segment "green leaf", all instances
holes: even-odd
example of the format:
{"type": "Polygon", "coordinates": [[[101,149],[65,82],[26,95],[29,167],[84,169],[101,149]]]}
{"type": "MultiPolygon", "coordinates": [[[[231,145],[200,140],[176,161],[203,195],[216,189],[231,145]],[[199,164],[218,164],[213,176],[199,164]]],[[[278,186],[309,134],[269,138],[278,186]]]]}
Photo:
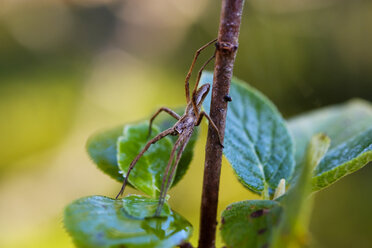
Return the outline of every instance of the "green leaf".
{"type": "MultiPolygon", "coordinates": [[[[268,99],[255,89],[234,77],[231,82],[230,95],[233,101],[229,103],[227,115],[224,145],[224,154],[232,166],[241,183],[249,189],[256,193],[263,194],[266,199],[270,192],[271,196],[282,178],[288,180],[292,173],[294,165],[294,154],[292,140],[285,122],[275,107],[268,99]]],[[[213,81],[213,75],[210,73],[203,73],[201,83],[209,83],[213,81]]],[[[204,107],[208,113],[210,110],[210,95],[204,102],[204,107]]]]}
{"type": "MultiPolygon", "coordinates": [[[[143,155],[138,161],[131,173],[128,180],[135,188],[153,197],[159,196],[164,174],[170,155],[173,145],[169,137],[164,137],[164,138],[151,145],[149,149],[143,155]]],[[[118,152],[117,154],[119,167],[125,176],[129,168],[130,164],[148,142],[148,124],[144,122],[136,125],[126,125],[124,129],[124,134],[118,138],[118,152]]],[[[157,127],[153,124],[152,131],[153,136],[157,135],[159,131],[157,127]]]]}
{"type": "Polygon", "coordinates": [[[330,146],[331,142],[330,138],[326,135],[322,133],[318,134],[317,134],[312,137],[308,146],[306,156],[306,168],[309,168],[309,175],[316,167],[317,169],[320,162],[323,158],[327,152],[330,146]]]}
{"type": "Polygon", "coordinates": [[[299,176],[296,181],[296,185],[289,190],[285,195],[278,199],[281,201],[283,209],[281,220],[278,228],[275,229],[273,236],[273,242],[271,247],[275,248],[300,247],[307,245],[309,239],[308,236],[307,229],[310,217],[312,205],[312,200],[309,196],[311,192],[311,181],[313,169],[317,166],[328,150],[330,143],[330,138],[323,134],[318,134],[313,136],[308,146],[305,159],[300,171],[299,176]]]}
{"type": "Polygon", "coordinates": [[[113,247],[117,248],[121,247],[132,248],[170,248],[180,244],[191,236],[192,232],[191,224],[178,214],[170,210],[167,205],[163,206],[162,217],[152,217],[156,210],[157,204],[157,200],[132,195],[125,198],[116,200],[101,196],[92,196],[83,198],[76,201],[67,206],[64,212],[64,223],[67,230],[72,237],[77,247],[86,248],[109,248],[113,247]]]}
{"type": "MultiPolygon", "coordinates": [[[[372,108],[369,103],[361,100],[354,100],[344,104],[328,107],[305,114],[294,118],[289,121],[289,126],[295,140],[296,148],[296,158],[297,166],[302,163],[303,156],[305,149],[305,145],[309,140],[311,135],[318,132],[322,132],[328,135],[332,140],[330,148],[324,158],[314,172],[313,185],[313,190],[319,190],[330,185],[342,177],[355,171],[361,168],[372,160],[372,134],[371,130],[372,124],[372,108]]],[[[300,166],[295,167],[294,178],[299,174],[300,166]]]]}
{"type": "Polygon", "coordinates": [[[350,139],[329,151],[314,172],[314,176],[312,180],[313,188],[314,191],[319,190],[332,184],[336,181],[345,176],[361,168],[369,162],[372,161],[372,128],[361,133],[357,136],[350,139]]]}
{"type": "Polygon", "coordinates": [[[331,138],[332,142],[331,143],[330,149],[334,148],[372,127],[372,107],[369,102],[361,100],[352,100],[343,104],[326,107],[300,115],[290,119],[288,123],[289,128],[293,136],[295,143],[295,157],[297,165],[301,164],[303,158],[306,150],[306,147],[312,136],[317,133],[324,133],[331,138]]]}
{"type": "MultiPolygon", "coordinates": [[[[155,214],[157,207],[158,203],[158,199],[148,198],[142,196],[136,195],[128,195],[130,196],[126,196],[123,200],[123,207],[126,213],[135,218],[143,219],[147,217],[153,217],[155,214]]],[[[160,216],[166,216],[171,214],[171,211],[167,203],[163,206],[162,212],[161,212],[160,216]]]]}
{"type": "MultiPolygon", "coordinates": [[[[106,130],[93,135],[89,139],[87,143],[87,150],[90,156],[99,169],[100,169],[111,177],[122,183],[123,181],[123,175],[119,173],[120,170],[118,166],[117,157],[117,141],[120,135],[122,137],[125,124],[117,127],[106,130]]],[[[186,172],[192,159],[194,146],[198,136],[198,129],[195,128],[189,142],[184,151],[180,161],[178,167],[172,186],[176,185],[179,182],[186,172]]],[[[176,120],[164,114],[160,116],[156,119],[155,123],[161,127],[162,131],[174,125],[176,120]]],[[[176,136],[170,136],[173,145],[177,138],[176,136]]],[[[181,114],[184,109],[177,108],[176,112],[181,114]]],[[[167,164],[168,160],[165,161],[167,164]]]]}
{"type": "Polygon", "coordinates": [[[87,150],[94,163],[105,173],[117,181],[122,182],[124,177],[119,173],[117,162],[117,140],[120,135],[122,135],[123,130],[123,126],[119,126],[114,128],[113,128],[106,131],[100,132],[90,137],[87,142],[87,150]]]}
{"type": "Polygon", "coordinates": [[[252,200],[250,201],[244,201],[231,204],[223,211],[222,216],[221,234],[223,240],[228,247],[251,248],[257,248],[268,247],[273,230],[279,220],[281,209],[279,205],[276,201],[264,200],[252,200]]]}

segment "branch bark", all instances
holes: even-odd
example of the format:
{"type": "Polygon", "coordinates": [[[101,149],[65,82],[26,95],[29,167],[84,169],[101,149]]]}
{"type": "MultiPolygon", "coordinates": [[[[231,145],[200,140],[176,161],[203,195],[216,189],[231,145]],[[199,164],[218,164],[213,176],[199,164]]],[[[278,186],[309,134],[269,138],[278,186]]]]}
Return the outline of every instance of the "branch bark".
{"type": "MultiPolygon", "coordinates": [[[[230,87],[230,83],[232,76],[234,63],[238,46],[238,40],[240,28],[242,11],[244,0],[223,0],[220,18],[220,23],[218,37],[216,59],[214,70],[214,77],[212,93],[210,116],[216,125],[220,133],[223,142],[226,120],[228,96],[230,87]]],[[[209,125],[206,149],[201,210],[200,225],[199,248],[215,248],[215,237],[217,222],[217,213],[219,186],[222,157],[222,147],[219,145],[218,136],[213,128],[209,125]]]]}
{"type": "Polygon", "coordinates": [[[179,244],[179,248],[195,248],[190,244],[192,243],[186,242],[182,243],[180,246],[179,244]]]}

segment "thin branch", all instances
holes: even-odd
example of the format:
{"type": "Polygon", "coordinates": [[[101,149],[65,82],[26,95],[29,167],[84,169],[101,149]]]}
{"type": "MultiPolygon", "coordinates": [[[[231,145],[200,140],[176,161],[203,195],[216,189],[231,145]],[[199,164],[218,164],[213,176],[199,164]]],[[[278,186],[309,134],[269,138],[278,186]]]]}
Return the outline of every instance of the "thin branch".
{"type": "MultiPolygon", "coordinates": [[[[244,0],[223,0],[222,5],[217,46],[216,60],[214,70],[214,79],[212,93],[210,116],[213,121],[216,125],[223,141],[225,128],[227,109],[227,104],[231,78],[233,73],[233,67],[238,46],[238,39],[240,28],[242,11],[244,0]]],[[[217,213],[219,186],[222,157],[222,148],[219,142],[218,136],[211,125],[209,125],[205,159],[205,166],[203,184],[202,202],[201,207],[200,225],[199,248],[215,248],[215,237],[217,222],[217,213]]]]}
{"type": "Polygon", "coordinates": [[[183,243],[180,245],[179,244],[179,248],[195,248],[190,244],[192,243],[185,242],[183,243]]]}

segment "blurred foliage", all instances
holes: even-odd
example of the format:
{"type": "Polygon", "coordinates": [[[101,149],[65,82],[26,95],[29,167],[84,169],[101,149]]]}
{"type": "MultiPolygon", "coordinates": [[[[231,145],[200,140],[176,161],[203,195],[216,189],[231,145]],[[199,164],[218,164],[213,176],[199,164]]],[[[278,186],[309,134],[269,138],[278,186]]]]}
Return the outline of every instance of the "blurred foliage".
{"type": "Polygon", "coordinates": [[[28,70],[21,70],[21,73],[15,73],[11,75],[1,75],[1,81],[6,83],[0,85],[0,111],[2,114],[2,118],[0,122],[0,135],[3,141],[0,145],[1,154],[0,159],[0,170],[6,170],[6,166],[13,161],[47,148],[56,143],[57,139],[61,139],[71,125],[71,120],[76,110],[79,93],[80,83],[77,81],[82,79],[77,73],[68,68],[64,67],[65,71],[50,69],[46,66],[39,66],[42,68],[27,68],[28,70]]]}
{"type": "MultiPolygon", "coordinates": [[[[84,153],[84,144],[89,134],[100,128],[142,118],[161,105],[175,106],[184,104],[183,81],[195,50],[216,36],[220,9],[220,4],[213,1],[117,1],[113,0],[29,1],[2,0],[0,11],[0,147],[0,247],[58,247],[73,247],[59,222],[63,206],[76,197],[100,192],[106,195],[114,194],[121,185],[110,183],[110,179],[100,174],[84,153]],[[85,189],[79,179],[84,176],[88,179],[85,189]],[[43,207],[35,199],[46,202],[43,207]]],[[[341,102],[357,96],[372,101],[372,51],[369,46],[372,42],[372,2],[368,0],[329,0],[325,1],[313,0],[296,1],[246,0],[239,49],[234,74],[248,82],[268,96],[287,117],[313,108],[341,102]]],[[[366,167],[316,196],[312,223],[314,238],[325,247],[369,247],[372,242],[370,225],[372,201],[370,197],[372,185],[372,167],[366,167]]],[[[171,204],[197,228],[205,130],[196,146],[195,156],[184,182],[176,186],[172,194],[171,204]],[[186,197],[190,199],[186,205],[182,200],[186,197]]],[[[233,201],[255,198],[241,187],[229,169],[224,166],[221,187],[221,209],[233,201]]],[[[199,63],[206,59],[211,51],[201,54],[199,63]]]]}
{"type": "Polygon", "coordinates": [[[330,145],[331,141],[329,137],[321,133],[313,136],[308,144],[305,155],[304,161],[295,184],[291,187],[285,195],[278,199],[282,204],[282,214],[278,229],[274,229],[274,233],[272,241],[272,248],[283,248],[287,247],[296,248],[307,247],[311,241],[308,232],[308,227],[313,203],[311,193],[311,186],[312,172],[318,165],[325,155],[330,145]]]}

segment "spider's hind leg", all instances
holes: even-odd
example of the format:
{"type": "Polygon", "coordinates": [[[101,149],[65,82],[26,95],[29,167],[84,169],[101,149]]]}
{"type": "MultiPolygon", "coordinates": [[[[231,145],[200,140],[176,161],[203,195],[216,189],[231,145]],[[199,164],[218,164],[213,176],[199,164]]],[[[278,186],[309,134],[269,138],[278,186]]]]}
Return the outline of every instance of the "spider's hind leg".
{"type": "Polygon", "coordinates": [[[171,156],[168,163],[167,168],[164,174],[163,179],[159,200],[155,216],[159,216],[161,212],[165,202],[166,195],[172,183],[172,180],[179,162],[181,158],[183,152],[192,134],[192,133],[187,134],[189,135],[184,136],[180,136],[177,140],[172,151],[171,156]],[[177,153],[176,159],[174,163],[170,172],[169,174],[170,165],[173,163],[174,154],[178,147],[180,147],[177,153]]]}
{"type": "Polygon", "coordinates": [[[160,192],[159,201],[155,216],[159,216],[162,208],[164,204],[164,199],[166,195],[165,189],[165,185],[166,185],[169,172],[171,166],[174,159],[174,158],[176,151],[180,144],[181,140],[181,135],[176,141],[172,149],[168,163],[164,173],[163,178],[162,184],[160,192]],[[162,204],[160,203],[163,202],[162,204]]]}

